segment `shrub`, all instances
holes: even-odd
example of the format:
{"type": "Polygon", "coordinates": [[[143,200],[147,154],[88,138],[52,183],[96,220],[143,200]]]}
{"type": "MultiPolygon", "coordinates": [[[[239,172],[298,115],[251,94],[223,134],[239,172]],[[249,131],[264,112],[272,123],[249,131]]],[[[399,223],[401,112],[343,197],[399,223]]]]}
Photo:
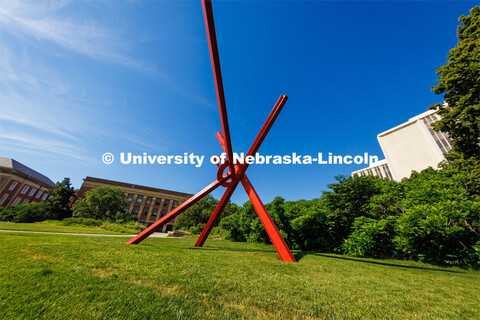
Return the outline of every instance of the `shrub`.
{"type": "Polygon", "coordinates": [[[244,242],[246,241],[246,235],[244,231],[241,227],[241,223],[240,220],[241,218],[239,214],[234,214],[223,218],[220,222],[220,228],[224,230],[225,230],[225,238],[231,240],[235,241],[244,242]]]}
{"type": "Polygon", "coordinates": [[[480,268],[480,252],[479,248],[480,238],[476,230],[480,230],[480,200],[474,201],[470,200],[458,201],[445,201],[430,205],[418,205],[408,209],[404,215],[399,216],[395,229],[396,235],[393,240],[396,248],[409,258],[436,264],[468,265],[476,268],[480,268]]]}
{"type": "Polygon", "coordinates": [[[360,217],[355,220],[352,233],[345,241],[342,245],[342,249],[347,255],[367,257],[366,256],[381,258],[391,258],[396,254],[393,242],[394,228],[397,217],[395,216],[391,216],[384,219],[378,220],[364,217],[360,217]]]}
{"type": "Polygon", "coordinates": [[[27,204],[20,204],[14,205],[0,212],[0,220],[13,222],[20,223],[26,223],[37,222],[53,218],[52,217],[48,205],[44,203],[29,203],[27,204]]]}
{"type": "Polygon", "coordinates": [[[200,234],[202,230],[203,229],[198,228],[200,227],[195,226],[191,226],[188,230],[190,233],[195,234],[200,234]]]}

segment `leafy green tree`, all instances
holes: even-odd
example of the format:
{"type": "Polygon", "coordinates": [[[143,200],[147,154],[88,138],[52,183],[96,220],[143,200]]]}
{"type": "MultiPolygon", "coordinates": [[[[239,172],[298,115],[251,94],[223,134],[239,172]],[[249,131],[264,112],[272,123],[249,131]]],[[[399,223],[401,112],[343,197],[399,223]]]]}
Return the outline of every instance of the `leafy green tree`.
{"type": "Polygon", "coordinates": [[[69,205],[73,197],[75,197],[75,192],[73,187],[71,186],[70,179],[66,177],[62,181],[55,184],[54,188],[46,191],[48,198],[44,201],[49,205],[49,210],[54,218],[54,219],[61,220],[68,217],[72,217],[72,212],[69,205]]]}
{"type": "Polygon", "coordinates": [[[124,211],[127,201],[120,187],[102,186],[88,190],[85,194],[85,198],[80,198],[73,204],[72,208],[74,217],[90,218],[94,219],[115,221],[120,222],[125,222],[135,220],[134,216],[124,211]]]}
{"type": "Polygon", "coordinates": [[[429,108],[439,108],[438,114],[443,118],[434,124],[434,128],[448,133],[453,139],[454,148],[468,158],[473,157],[480,158],[480,7],[476,6],[470,10],[470,14],[459,18],[461,24],[457,29],[458,45],[449,51],[447,63],[436,70],[440,77],[437,85],[431,89],[437,94],[444,94],[445,105],[439,103],[429,108]]]}
{"type": "MultiPolygon", "coordinates": [[[[178,217],[175,227],[178,229],[189,229],[192,227],[201,227],[202,229],[209,219],[218,203],[218,201],[212,195],[207,195],[188,209],[178,217]]],[[[240,207],[235,204],[229,202],[223,211],[221,216],[219,220],[236,212],[240,207]]]]}
{"type": "Polygon", "coordinates": [[[294,248],[305,250],[312,250],[324,252],[332,252],[334,248],[332,246],[332,239],[327,222],[328,216],[328,211],[323,199],[315,199],[310,201],[300,200],[302,201],[288,202],[296,204],[293,206],[286,205],[286,210],[297,211],[297,215],[290,223],[293,230],[294,248]]]}
{"type": "Polygon", "coordinates": [[[241,209],[233,214],[226,217],[221,220],[219,225],[225,232],[226,238],[236,241],[245,242],[243,241],[254,242],[266,242],[268,237],[265,230],[250,201],[246,201],[241,209]]]}
{"type": "Polygon", "coordinates": [[[333,242],[332,246],[338,249],[351,232],[353,224],[356,218],[363,216],[370,217],[372,216],[369,209],[370,200],[373,196],[381,194],[382,189],[380,184],[382,179],[373,176],[351,177],[339,176],[335,178],[338,182],[327,186],[333,191],[324,192],[322,197],[325,201],[328,211],[328,222],[330,234],[333,242]]]}

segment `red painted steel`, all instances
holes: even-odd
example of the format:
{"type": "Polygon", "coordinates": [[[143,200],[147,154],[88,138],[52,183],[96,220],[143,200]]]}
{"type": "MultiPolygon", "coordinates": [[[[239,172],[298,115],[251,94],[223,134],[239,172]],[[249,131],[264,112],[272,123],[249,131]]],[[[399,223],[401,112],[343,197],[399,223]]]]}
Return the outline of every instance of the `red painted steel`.
{"type": "Polygon", "coordinates": [[[224,182],[230,178],[230,174],[223,176],[223,179],[215,181],[187,200],[163,217],[161,218],[149,227],[127,242],[127,244],[138,244],[154,232],[162,227],[166,223],[180,214],[205,196],[213,191],[218,187],[224,182]]]}
{"type": "Polygon", "coordinates": [[[241,181],[244,188],[251,202],[265,229],[281,260],[287,262],[297,262],[290,250],[284,239],[281,235],[274,222],[270,215],[268,213],[265,207],[260,198],[245,174],[241,180],[241,181]]]}
{"type": "MultiPolygon", "coordinates": [[[[257,135],[246,156],[255,155],[265,138],[286,102],[288,98],[286,95],[281,95],[267,118],[267,119],[257,135]]],[[[214,223],[218,220],[223,209],[217,210],[220,206],[224,206],[227,204],[220,201],[209,219],[207,224],[201,232],[199,239],[195,245],[198,246],[202,246],[210,233],[214,223]]],[[[234,176],[232,179],[232,183],[230,187],[233,187],[229,196],[227,190],[224,195],[227,202],[230,198],[231,194],[237,186],[249,165],[246,163],[239,166],[240,169],[236,171],[234,176]]],[[[221,133],[217,133],[217,139],[225,150],[226,140],[222,137],[221,133]]],[[[220,166],[217,176],[221,170],[223,166],[220,166]]]]}
{"type": "Polygon", "coordinates": [[[219,57],[213,13],[212,5],[210,0],[202,0],[202,5],[207,36],[209,47],[214,80],[216,89],[217,99],[219,110],[223,135],[225,139],[227,158],[231,172],[234,172],[233,162],[233,158],[229,127],[226,106],[224,90],[219,57]]]}
{"type": "MultiPolygon", "coordinates": [[[[186,210],[206,195],[210,193],[221,185],[227,188],[213,212],[195,245],[199,247],[203,246],[214,225],[217,221],[239,183],[241,182],[270,238],[282,261],[296,262],[294,257],[252,185],[245,174],[249,164],[234,165],[233,160],[233,155],[225,99],[221,70],[214,23],[212,6],[210,0],[202,0],[202,4],[215,84],[223,135],[219,131],[216,136],[227,155],[227,162],[223,165],[218,165],[217,180],[190,198],[135,237],[126,244],[137,244],[160,228],[166,223],[186,210]],[[228,173],[222,173],[228,167],[228,173]]],[[[288,99],[287,95],[281,95],[277,101],[247,153],[247,156],[255,155],[263,142],[282,109],[288,99]]]]}

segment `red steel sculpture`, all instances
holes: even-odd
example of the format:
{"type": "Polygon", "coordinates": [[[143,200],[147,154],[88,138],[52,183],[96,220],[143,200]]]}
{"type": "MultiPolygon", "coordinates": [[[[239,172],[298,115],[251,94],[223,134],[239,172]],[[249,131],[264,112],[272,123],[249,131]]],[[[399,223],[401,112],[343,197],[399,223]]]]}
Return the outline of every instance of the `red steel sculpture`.
{"type": "MultiPolygon", "coordinates": [[[[194,246],[201,247],[205,242],[214,225],[217,221],[239,183],[241,183],[249,198],[281,260],[291,262],[296,261],[285,241],[279,232],[275,224],[245,173],[250,164],[234,164],[224,92],[214,22],[211,0],[202,0],[203,10],[214,78],[219,109],[222,131],[217,133],[217,138],[227,157],[226,162],[218,167],[216,180],[157,221],[152,225],[127,242],[127,244],[137,244],[162,227],[166,223],[186,210],[202,198],[220,186],[226,187],[226,189],[194,246]],[[223,172],[228,168],[227,174],[223,172]]],[[[258,150],[286,102],[288,98],[286,95],[281,95],[275,105],[250,148],[246,156],[255,156],[258,150]]]]}

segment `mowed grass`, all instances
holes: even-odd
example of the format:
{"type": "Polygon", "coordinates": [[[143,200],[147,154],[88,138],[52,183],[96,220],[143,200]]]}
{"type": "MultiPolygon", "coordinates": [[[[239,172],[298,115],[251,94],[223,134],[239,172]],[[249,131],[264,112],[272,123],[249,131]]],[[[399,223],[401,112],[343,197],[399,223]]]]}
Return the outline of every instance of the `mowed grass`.
{"type": "Polygon", "coordinates": [[[0,319],[480,319],[480,272],[452,268],[442,268],[419,263],[388,260],[360,259],[328,254],[295,253],[300,258],[298,263],[285,263],[280,261],[271,245],[236,243],[223,240],[208,240],[203,248],[194,248],[195,238],[167,239],[161,238],[147,239],[139,245],[125,245],[126,238],[14,233],[2,233],[0,235],[0,319]]]}
{"type": "MultiPolygon", "coordinates": [[[[29,231],[51,232],[72,233],[97,234],[123,234],[125,233],[111,231],[102,229],[98,227],[94,227],[64,226],[53,223],[44,222],[32,223],[22,223],[4,222],[0,222],[0,230],[6,230],[29,231]]],[[[136,234],[133,231],[132,234],[136,234]]]]}

